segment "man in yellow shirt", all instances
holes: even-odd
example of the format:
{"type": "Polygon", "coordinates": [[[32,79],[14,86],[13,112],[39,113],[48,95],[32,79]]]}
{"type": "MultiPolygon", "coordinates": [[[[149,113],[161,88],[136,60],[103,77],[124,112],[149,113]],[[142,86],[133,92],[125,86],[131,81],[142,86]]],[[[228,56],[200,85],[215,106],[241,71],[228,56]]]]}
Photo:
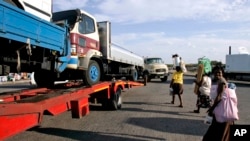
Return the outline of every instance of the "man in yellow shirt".
{"type": "Polygon", "coordinates": [[[178,95],[180,103],[179,107],[183,107],[182,96],[181,96],[183,93],[183,71],[182,71],[180,66],[178,66],[177,65],[176,70],[173,74],[172,79],[170,84],[170,88],[172,88],[173,89],[172,102],[170,103],[174,104],[175,100],[175,95],[178,95]]]}

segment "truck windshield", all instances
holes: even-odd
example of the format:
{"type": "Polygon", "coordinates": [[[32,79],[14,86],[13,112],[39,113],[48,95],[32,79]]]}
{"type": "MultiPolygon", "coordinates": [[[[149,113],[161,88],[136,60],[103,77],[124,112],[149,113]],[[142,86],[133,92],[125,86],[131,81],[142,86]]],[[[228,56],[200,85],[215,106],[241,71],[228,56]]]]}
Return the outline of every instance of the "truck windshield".
{"type": "Polygon", "coordinates": [[[55,23],[58,21],[67,20],[67,21],[69,25],[71,30],[72,30],[77,22],[79,22],[79,24],[78,29],[79,33],[83,34],[87,34],[95,32],[95,21],[90,17],[86,15],[80,13],[82,12],[78,9],[74,10],[62,11],[53,13],[53,17],[52,18],[55,23]]]}
{"type": "Polygon", "coordinates": [[[160,58],[149,58],[145,60],[145,64],[149,64],[158,63],[163,63],[162,59],[160,58]]]}
{"type": "Polygon", "coordinates": [[[85,15],[82,15],[82,19],[79,24],[78,29],[80,33],[85,34],[91,33],[95,32],[95,24],[93,19],[85,15]]]}

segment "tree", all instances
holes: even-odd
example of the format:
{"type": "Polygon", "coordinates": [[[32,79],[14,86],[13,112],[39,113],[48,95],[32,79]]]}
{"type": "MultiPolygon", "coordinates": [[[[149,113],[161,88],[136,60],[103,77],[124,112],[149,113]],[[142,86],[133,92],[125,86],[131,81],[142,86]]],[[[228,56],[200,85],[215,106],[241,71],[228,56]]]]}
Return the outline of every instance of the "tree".
{"type": "Polygon", "coordinates": [[[214,60],[211,60],[211,65],[214,66],[223,66],[222,62],[214,60]]]}

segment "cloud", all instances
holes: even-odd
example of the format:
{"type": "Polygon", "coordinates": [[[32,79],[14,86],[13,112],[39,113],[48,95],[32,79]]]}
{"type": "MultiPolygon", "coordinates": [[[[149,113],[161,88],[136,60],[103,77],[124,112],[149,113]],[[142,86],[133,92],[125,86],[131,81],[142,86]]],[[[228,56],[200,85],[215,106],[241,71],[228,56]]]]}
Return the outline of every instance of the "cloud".
{"type": "Polygon", "coordinates": [[[64,10],[79,8],[83,8],[83,7],[87,6],[87,4],[88,0],[53,0],[53,10],[54,12],[64,10]]]}
{"type": "Polygon", "coordinates": [[[250,21],[249,15],[250,11],[249,6],[249,0],[209,0],[205,1],[197,0],[183,0],[179,1],[167,0],[157,0],[157,2],[150,0],[87,0],[57,0],[53,2],[53,7],[54,11],[56,11],[74,8],[89,9],[95,13],[96,17],[101,20],[104,19],[108,19],[113,22],[136,23],[150,22],[157,21],[166,21],[176,19],[206,20],[215,21],[239,21],[237,20],[246,21],[250,21]]]}
{"type": "MultiPolygon", "coordinates": [[[[227,20],[234,21],[241,20],[243,16],[250,13],[250,9],[248,8],[249,2],[246,0],[234,0],[236,1],[228,0],[209,0],[205,1],[197,0],[183,0],[179,1],[165,0],[157,0],[157,2],[150,0],[104,0],[97,6],[101,13],[105,15],[109,15],[109,16],[113,22],[128,22],[137,23],[157,21],[163,21],[175,19],[190,19],[201,20],[224,21],[229,21],[227,20]]],[[[249,21],[249,17],[245,18],[243,19],[249,21]]]]}

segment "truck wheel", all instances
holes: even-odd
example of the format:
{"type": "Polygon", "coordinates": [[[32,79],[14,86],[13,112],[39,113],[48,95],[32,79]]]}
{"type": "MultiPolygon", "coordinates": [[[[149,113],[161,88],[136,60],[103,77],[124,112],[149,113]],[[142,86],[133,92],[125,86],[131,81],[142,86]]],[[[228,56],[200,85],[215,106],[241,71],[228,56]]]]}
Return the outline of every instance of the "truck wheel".
{"type": "Polygon", "coordinates": [[[84,81],[86,85],[93,85],[99,82],[101,77],[100,67],[99,66],[97,62],[93,60],[90,60],[88,70],[84,71],[83,81],[84,81]]]}
{"type": "Polygon", "coordinates": [[[34,76],[35,82],[38,87],[52,87],[54,86],[55,76],[53,72],[45,70],[39,70],[34,72],[34,76]]]}
{"type": "Polygon", "coordinates": [[[144,75],[143,76],[144,82],[144,86],[146,86],[148,81],[148,75],[146,74],[144,75]]]}
{"type": "Polygon", "coordinates": [[[131,80],[133,81],[137,81],[138,79],[138,73],[136,69],[133,69],[131,72],[131,80]]]}
{"type": "Polygon", "coordinates": [[[110,107],[114,110],[116,110],[121,109],[122,105],[121,89],[120,87],[118,88],[117,89],[114,95],[112,96],[111,101],[111,106],[113,107],[110,107]]]}
{"type": "Polygon", "coordinates": [[[169,77],[165,76],[163,77],[165,78],[161,78],[162,83],[163,82],[167,81],[167,78],[169,77]]]}

